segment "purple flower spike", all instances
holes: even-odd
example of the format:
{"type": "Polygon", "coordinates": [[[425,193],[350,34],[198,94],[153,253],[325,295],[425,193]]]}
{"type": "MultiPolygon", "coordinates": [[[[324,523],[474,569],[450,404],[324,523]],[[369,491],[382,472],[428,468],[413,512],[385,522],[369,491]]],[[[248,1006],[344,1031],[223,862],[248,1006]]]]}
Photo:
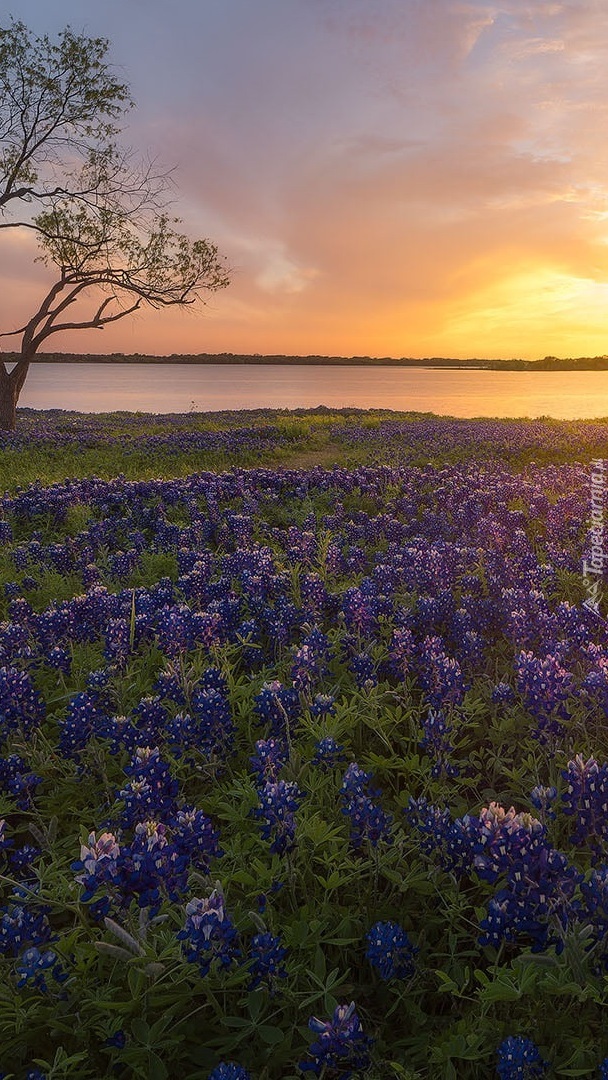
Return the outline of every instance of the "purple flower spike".
{"type": "Polygon", "coordinates": [[[348,1005],[338,1005],[331,1020],[322,1021],[313,1016],[309,1021],[309,1027],[318,1037],[311,1045],[309,1051],[314,1060],[299,1063],[299,1068],[304,1072],[309,1071],[319,1078],[326,1069],[339,1069],[340,1080],[348,1080],[355,1072],[368,1067],[370,1063],[370,1050],[373,1041],[364,1033],[353,1001],[348,1005]]]}
{"type": "Polygon", "coordinates": [[[415,956],[418,950],[410,941],[407,934],[398,923],[390,922],[378,922],[372,926],[366,937],[368,944],[366,956],[379,973],[382,979],[388,981],[394,979],[409,979],[415,974],[415,956]]]}
{"type": "Polygon", "coordinates": [[[529,1038],[518,1036],[509,1036],[500,1044],[498,1051],[497,1072],[501,1080],[529,1080],[545,1076],[549,1063],[543,1060],[537,1047],[529,1038]]]}

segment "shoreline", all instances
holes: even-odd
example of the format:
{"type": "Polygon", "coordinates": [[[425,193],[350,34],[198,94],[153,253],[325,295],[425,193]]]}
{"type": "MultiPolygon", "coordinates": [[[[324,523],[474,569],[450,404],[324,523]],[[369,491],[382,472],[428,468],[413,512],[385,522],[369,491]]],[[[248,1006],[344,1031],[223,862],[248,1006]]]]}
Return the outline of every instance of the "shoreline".
{"type": "MultiPolygon", "coordinates": [[[[263,366],[324,367],[356,367],[400,369],[454,370],[529,371],[539,372],[572,371],[608,371],[608,356],[572,358],[547,357],[529,361],[516,358],[505,360],[474,358],[468,360],[439,357],[412,358],[320,356],[269,355],[223,353],[219,354],[175,354],[165,355],[131,354],[43,353],[34,357],[30,363],[91,364],[189,366],[263,366]]],[[[7,364],[16,363],[19,357],[17,353],[5,352],[0,357],[7,364]]]]}

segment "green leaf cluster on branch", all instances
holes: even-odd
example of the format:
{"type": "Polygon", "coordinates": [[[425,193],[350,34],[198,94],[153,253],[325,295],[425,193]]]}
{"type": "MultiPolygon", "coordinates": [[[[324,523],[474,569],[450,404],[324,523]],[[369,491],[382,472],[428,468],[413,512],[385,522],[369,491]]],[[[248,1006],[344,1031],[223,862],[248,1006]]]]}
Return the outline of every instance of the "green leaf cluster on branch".
{"type": "Polygon", "coordinates": [[[61,32],[55,44],[47,36],[35,37],[21,21],[12,21],[8,28],[0,28],[0,208],[12,200],[51,199],[70,190],[71,168],[75,169],[102,145],[110,143],[120,129],[116,123],[133,104],[128,87],[116,79],[105,60],[108,44],[107,39],[78,36],[68,27],[61,32]]]}

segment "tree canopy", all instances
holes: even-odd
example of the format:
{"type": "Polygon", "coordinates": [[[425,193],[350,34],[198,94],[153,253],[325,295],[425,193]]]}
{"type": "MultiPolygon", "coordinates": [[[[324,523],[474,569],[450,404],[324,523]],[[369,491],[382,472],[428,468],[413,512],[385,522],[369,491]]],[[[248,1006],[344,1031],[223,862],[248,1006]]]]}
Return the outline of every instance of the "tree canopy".
{"type": "MultiPolygon", "coordinates": [[[[94,160],[102,149],[107,150],[120,130],[118,122],[133,105],[128,87],[116,79],[105,58],[110,43],[105,39],[77,35],[68,27],[59,34],[56,42],[32,34],[22,22],[13,20],[7,28],[0,28],[0,207],[4,208],[12,200],[51,200],[58,195],[79,193],[79,167],[94,160]]],[[[80,193],[84,196],[91,193],[86,187],[80,193]]]]}

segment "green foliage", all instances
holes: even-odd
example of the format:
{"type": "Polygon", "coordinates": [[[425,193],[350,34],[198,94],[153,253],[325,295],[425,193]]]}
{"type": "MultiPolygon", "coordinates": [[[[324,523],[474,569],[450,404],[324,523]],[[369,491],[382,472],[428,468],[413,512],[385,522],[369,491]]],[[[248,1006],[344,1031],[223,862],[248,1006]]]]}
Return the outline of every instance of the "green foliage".
{"type": "Polygon", "coordinates": [[[33,35],[21,21],[11,20],[10,25],[0,28],[0,129],[3,135],[0,150],[0,206],[12,199],[49,197],[59,184],[65,190],[70,189],[65,167],[72,156],[81,164],[88,161],[95,145],[108,143],[118,131],[116,123],[132,105],[128,88],[114,76],[106,60],[108,40],[77,35],[68,27],[59,34],[55,43],[49,37],[33,35]]]}

